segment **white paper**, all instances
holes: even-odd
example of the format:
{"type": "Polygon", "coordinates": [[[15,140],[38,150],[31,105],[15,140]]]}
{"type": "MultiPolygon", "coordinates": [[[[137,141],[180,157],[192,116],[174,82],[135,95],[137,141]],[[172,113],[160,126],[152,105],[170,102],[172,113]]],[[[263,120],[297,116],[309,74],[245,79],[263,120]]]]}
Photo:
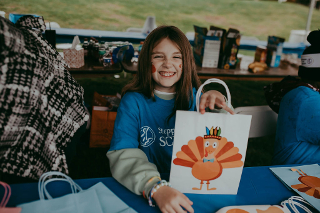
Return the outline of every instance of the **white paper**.
{"type": "MultiPolygon", "coordinates": [[[[243,166],[232,168],[223,168],[222,170],[221,176],[216,178],[214,176],[209,182],[209,188],[216,188],[216,190],[207,190],[207,180],[203,180],[202,190],[197,190],[191,189],[195,187],[199,188],[201,180],[196,178],[192,173],[194,167],[187,167],[174,164],[173,162],[177,157],[177,152],[181,151],[183,145],[188,145],[189,140],[194,140],[199,136],[203,137],[206,135],[206,127],[210,128],[221,127],[221,137],[226,138],[228,142],[233,142],[235,147],[239,149],[238,153],[242,155],[241,160],[244,165],[251,120],[251,115],[234,115],[218,113],[209,113],[201,114],[197,112],[183,111],[177,111],[173,152],[171,167],[170,180],[172,187],[183,193],[210,194],[237,194],[242,172],[243,166]]],[[[199,161],[202,162],[203,159],[199,161]]]]}
{"type": "Polygon", "coordinates": [[[205,47],[203,57],[202,67],[207,68],[217,68],[218,66],[219,59],[220,47],[221,41],[219,40],[211,40],[207,39],[205,42],[205,47]]]}

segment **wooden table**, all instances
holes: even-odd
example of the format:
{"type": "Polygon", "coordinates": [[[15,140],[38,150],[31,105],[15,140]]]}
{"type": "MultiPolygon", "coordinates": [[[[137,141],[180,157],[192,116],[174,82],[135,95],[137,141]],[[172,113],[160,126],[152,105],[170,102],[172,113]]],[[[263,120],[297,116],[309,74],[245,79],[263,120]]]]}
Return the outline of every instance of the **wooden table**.
{"type": "MultiPolygon", "coordinates": [[[[265,81],[278,81],[289,75],[294,76],[298,76],[298,68],[289,65],[284,68],[270,68],[266,71],[255,73],[250,72],[246,70],[241,70],[237,69],[233,70],[232,69],[228,70],[213,68],[204,68],[197,66],[198,75],[200,79],[206,79],[215,77],[224,80],[242,80],[265,81]]],[[[128,62],[122,61],[122,66],[125,71],[129,73],[136,74],[138,69],[137,63],[128,62]]]]}
{"type": "Polygon", "coordinates": [[[84,66],[79,68],[67,68],[72,76],[75,78],[91,78],[110,77],[114,75],[114,74],[122,72],[122,67],[120,63],[114,64],[113,65],[109,67],[105,67],[101,64],[98,63],[100,62],[86,62],[84,66]]]}

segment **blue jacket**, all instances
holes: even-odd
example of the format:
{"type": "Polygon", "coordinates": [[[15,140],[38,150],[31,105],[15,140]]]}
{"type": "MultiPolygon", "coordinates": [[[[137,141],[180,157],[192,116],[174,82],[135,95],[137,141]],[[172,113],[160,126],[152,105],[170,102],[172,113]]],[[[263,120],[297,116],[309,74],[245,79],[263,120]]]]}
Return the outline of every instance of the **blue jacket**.
{"type": "Polygon", "coordinates": [[[310,88],[304,86],[300,86],[287,93],[281,100],[279,113],[278,115],[277,130],[275,142],[275,149],[273,161],[273,164],[303,164],[320,163],[320,94],[310,88]]]}

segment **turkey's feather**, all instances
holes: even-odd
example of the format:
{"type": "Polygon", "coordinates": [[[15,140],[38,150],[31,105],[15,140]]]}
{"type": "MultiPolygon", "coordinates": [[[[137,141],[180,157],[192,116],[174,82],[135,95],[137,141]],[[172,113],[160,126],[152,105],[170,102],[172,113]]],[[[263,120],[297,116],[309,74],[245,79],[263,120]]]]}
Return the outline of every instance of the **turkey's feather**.
{"type": "Polygon", "coordinates": [[[224,159],[224,160],[219,161],[220,163],[229,162],[237,161],[242,159],[242,155],[240,153],[236,153],[236,154],[224,159]]]}
{"type": "Polygon", "coordinates": [[[205,152],[204,154],[204,138],[200,136],[199,135],[196,139],[196,141],[198,149],[200,155],[200,159],[198,160],[201,160],[204,156],[205,152]]]}
{"type": "Polygon", "coordinates": [[[188,145],[191,150],[195,156],[196,157],[196,161],[198,161],[200,158],[201,160],[201,158],[198,145],[196,141],[194,140],[190,140],[188,143],[188,145]]]}
{"type": "Polygon", "coordinates": [[[219,153],[221,150],[228,142],[226,138],[222,137],[220,141],[219,139],[219,143],[217,148],[216,153],[219,153]]]}
{"type": "Polygon", "coordinates": [[[237,154],[239,151],[240,150],[236,147],[232,147],[232,148],[228,150],[222,154],[218,157],[217,158],[218,161],[221,161],[225,160],[225,159],[237,154]]]}
{"type": "Polygon", "coordinates": [[[315,192],[316,194],[316,189],[315,188],[311,188],[305,192],[306,194],[310,196],[314,196],[315,192]]]}
{"type": "Polygon", "coordinates": [[[195,162],[197,161],[197,159],[190,147],[187,145],[183,145],[181,148],[182,151],[186,154],[195,162]]]}
{"type": "MultiPolygon", "coordinates": [[[[228,151],[232,148],[234,147],[234,146],[233,142],[228,142],[225,144],[223,144],[219,142],[219,147],[217,147],[221,149],[217,152],[216,158],[218,159],[221,155],[222,155],[228,151]],[[221,147],[222,146],[224,147],[221,147]]],[[[222,139],[223,139],[225,138],[222,138],[221,141],[222,142],[224,141],[222,139]]]]}
{"type": "Polygon", "coordinates": [[[229,162],[221,163],[221,166],[224,168],[231,168],[242,167],[243,165],[243,163],[240,159],[239,161],[229,162]]]}
{"type": "Polygon", "coordinates": [[[213,135],[217,135],[218,129],[217,131],[217,126],[214,130],[214,131],[213,135]]]}
{"type": "Polygon", "coordinates": [[[178,151],[180,152],[176,152],[178,153],[176,154],[177,158],[188,161],[193,162],[194,162],[187,154],[182,151],[178,151]]]}
{"type": "Polygon", "coordinates": [[[217,135],[218,136],[220,136],[221,132],[221,128],[219,126],[219,129],[217,135]]]}
{"type": "Polygon", "coordinates": [[[306,187],[306,185],[304,184],[297,184],[295,185],[291,185],[292,188],[297,189],[306,187]]]}
{"type": "Polygon", "coordinates": [[[194,162],[192,162],[177,158],[173,160],[173,162],[176,166],[177,165],[188,167],[194,167],[192,166],[196,163],[194,162]]]}

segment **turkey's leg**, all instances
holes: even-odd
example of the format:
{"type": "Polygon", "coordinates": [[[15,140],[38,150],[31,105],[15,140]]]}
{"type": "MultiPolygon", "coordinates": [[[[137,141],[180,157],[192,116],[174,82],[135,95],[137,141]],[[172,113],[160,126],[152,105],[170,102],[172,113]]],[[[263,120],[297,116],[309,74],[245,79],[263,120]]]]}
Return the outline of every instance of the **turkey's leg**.
{"type": "Polygon", "coordinates": [[[206,184],[207,184],[207,190],[216,190],[216,188],[212,187],[214,188],[209,188],[209,186],[210,182],[208,180],[206,184]]]}
{"type": "Polygon", "coordinates": [[[203,181],[201,179],[200,188],[193,187],[192,189],[195,190],[201,190],[203,185],[203,181]]]}

